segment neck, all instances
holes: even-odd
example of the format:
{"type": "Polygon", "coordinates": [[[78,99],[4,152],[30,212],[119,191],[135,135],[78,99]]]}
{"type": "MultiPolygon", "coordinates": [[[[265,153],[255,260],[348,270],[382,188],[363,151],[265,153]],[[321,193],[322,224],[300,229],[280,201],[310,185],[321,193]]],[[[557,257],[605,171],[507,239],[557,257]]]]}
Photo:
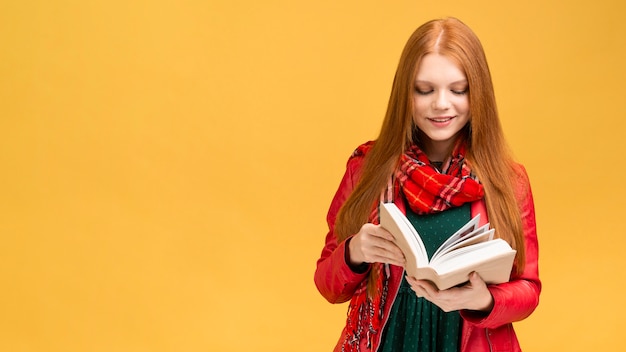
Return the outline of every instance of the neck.
{"type": "Polygon", "coordinates": [[[429,138],[423,133],[420,130],[418,137],[422,151],[425,153],[429,160],[437,162],[443,162],[447,160],[451,155],[455,147],[460,139],[464,138],[462,134],[458,133],[454,136],[448,140],[439,141],[435,141],[429,138]]]}
{"type": "Polygon", "coordinates": [[[429,140],[424,142],[422,147],[425,154],[427,155],[428,159],[434,162],[443,162],[449,157],[452,152],[455,140],[451,141],[433,141],[429,140]]]}

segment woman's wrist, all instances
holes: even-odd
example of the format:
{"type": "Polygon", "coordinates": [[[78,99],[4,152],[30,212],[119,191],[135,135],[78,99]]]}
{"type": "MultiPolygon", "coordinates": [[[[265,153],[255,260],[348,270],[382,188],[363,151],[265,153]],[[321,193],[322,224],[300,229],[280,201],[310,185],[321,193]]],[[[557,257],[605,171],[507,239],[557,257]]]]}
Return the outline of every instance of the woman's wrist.
{"type": "Polygon", "coordinates": [[[353,237],[346,240],[346,243],[344,255],[345,261],[348,266],[353,272],[362,274],[366,272],[369,268],[369,264],[365,262],[361,261],[353,261],[351,254],[351,249],[350,244],[353,237]]]}

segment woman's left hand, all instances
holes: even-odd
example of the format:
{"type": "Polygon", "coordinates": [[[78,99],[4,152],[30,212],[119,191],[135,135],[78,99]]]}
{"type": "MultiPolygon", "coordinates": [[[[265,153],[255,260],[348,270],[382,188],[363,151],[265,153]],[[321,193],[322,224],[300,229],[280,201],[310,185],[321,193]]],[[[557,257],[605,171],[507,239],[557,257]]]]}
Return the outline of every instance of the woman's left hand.
{"type": "Polygon", "coordinates": [[[446,312],[465,309],[488,312],[493,308],[493,298],[486,284],[475,271],[470,275],[468,284],[458,287],[454,287],[444,290],[438,290],[436,286],[430,282],[425,280],[418,280],[412,277],[407,276],[407,280],[411,287],[418,297],[422,297],[436,305],[446,312]]]}

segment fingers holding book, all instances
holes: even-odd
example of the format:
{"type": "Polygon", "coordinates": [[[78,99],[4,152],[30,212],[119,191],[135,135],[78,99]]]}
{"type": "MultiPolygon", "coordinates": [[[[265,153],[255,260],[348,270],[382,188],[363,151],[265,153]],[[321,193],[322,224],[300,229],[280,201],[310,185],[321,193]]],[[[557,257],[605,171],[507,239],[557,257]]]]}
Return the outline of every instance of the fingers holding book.
{"type": "Polygon", "coordinates": [[[348,248],[350,261],[350,265],[359,265],[363,263],[372,263],[377,262],[386,263],[399,266],[404,266],[405,260],[403,253],[394,242],[394,237],[386,230],[379,225],[368,223],[363,225],[358,233],[350,240],[348,248]]]}
{"type": "Polygon", "coordinates": [[[439,290],[434,284],[427,280],[419,280],[407,275],[406,278],[411,287],[418,297],[422,297],[438,306],[443,310],[447,312],[465,309],[486,312],[490,311],[493,307],[494,302],[486,283],[482,279],[478,273],[474,272],[469,275],[469,281],[464,284],[443,290],[439,290]]]}

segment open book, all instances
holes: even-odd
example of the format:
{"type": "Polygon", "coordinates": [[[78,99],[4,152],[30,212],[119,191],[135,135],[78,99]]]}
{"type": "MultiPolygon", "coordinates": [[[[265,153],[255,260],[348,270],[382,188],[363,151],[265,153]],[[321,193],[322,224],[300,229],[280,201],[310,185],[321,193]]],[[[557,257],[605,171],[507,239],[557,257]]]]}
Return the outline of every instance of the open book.
{"type": "Polygon", "coordinates": [[[508,282],[516,252],[505,240],[493,238],[494,230],[489,228],[489,223],[479,227],[480,215],[475,217],[453,234],[438,248],[429,261],[422,239],[405,215],[392,203],[380,203],[380,225],[394,236],[396,245],[403,251],[406,260],[405,269],[408,275],[420,279],[429,280],[442,290],[464,283],[469,280],[469,274],[476,271],[485,282],[494,284],[508,282]]]}

